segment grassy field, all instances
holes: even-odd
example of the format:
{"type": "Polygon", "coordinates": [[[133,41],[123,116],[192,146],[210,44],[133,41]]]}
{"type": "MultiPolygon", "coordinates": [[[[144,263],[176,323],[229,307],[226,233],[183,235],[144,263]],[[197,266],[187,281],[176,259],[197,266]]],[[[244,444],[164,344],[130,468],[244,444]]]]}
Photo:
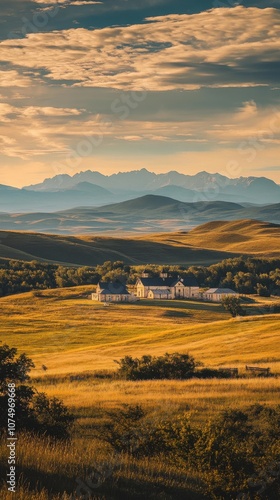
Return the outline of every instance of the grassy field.
{"type": "MultiPolygon", "coordinates": [[[[184,472],[168,463],[151,458],[135,459],[126,455],[114,456],[111,449],[96,438],[96,431],[107,410],[117,408],[124,404],[141,404],[151,419],[171,419],[179,412],[190,411],[196,425],[203,425],[225,408],[246,407],[251,404],[261,403],[273,406],[279,403],[280,377],[267,378],[249,377],[245,370],[246,364],[271,368],[273,373],[280,374],[280,357],[279,314],[261,315],[263,306],[272,306],[280,300],[255,298],[247,307],[249,316],[234,320],[220,305],[191,301],[141,301],[134,304],[121,304],[105,307],[88,299],[91,287],[50,290],[0,298],[1,340],[27,354],[35,361],[36,367],[32,372],[32,384],[39,390],[60,398],[71,408],[77,419],[74,437],[70,445],[54,446],[44,440],[32,440],[22,437],[18,443],[20,479],[17,499],[45,500],[50,499],[68,500],[76,487],[77,478],[87,478],[93,465],[113,471],[100,490],[94,490],[94,499],[127,498],[140,498],[208,498],[197,494],[199,479],[194,471],[184,472]],[[191,354],[208,367],[238,367],[243,377],[238,379],[171,381],[141,381],[135,382],[97,378],[101,371],[117,369],[114,362],[125,355],[140,356],[147,353],[157,355],[176,351],[191,354]],[[42,370],[42,364],[47,365],[47,371],[42,370]],[[79,380],[73,380],[73,376],[79,376],[79,380]]],[[[10,500],[4,489],[0,489],[1,499],[10,500]]],[[[0,444],[0,452],[6,452],[0,444]]]]}
{"type": "Polygon", "coordinates": [[[256,297],[247,307],[250,316],[234,319],[219,304],[190,301],[140,301],[133,304],[117,304],[104,308],[103,304],[90,301],[89,296],[92,286],[74,287],[76,288],[39,291],[2,298],[0,316],[3,341],[16,346],[22,351],[26,351],[35,360],[36,368],[33,373],[36,377],[44,377],[41,367],[43,363],[48,368],[47,375],[60,376],[116,368],[114,361],[126,355],[161,354],[167,351],[190,352],[194,357],[208,366],[215,367],[233,365],[242,369],[248,363],[269,365],[272,369],[280,372],[280,355],[279,314],[262,315],[262,307],[279,303],[277,299],[261,299],[256,297]]]}

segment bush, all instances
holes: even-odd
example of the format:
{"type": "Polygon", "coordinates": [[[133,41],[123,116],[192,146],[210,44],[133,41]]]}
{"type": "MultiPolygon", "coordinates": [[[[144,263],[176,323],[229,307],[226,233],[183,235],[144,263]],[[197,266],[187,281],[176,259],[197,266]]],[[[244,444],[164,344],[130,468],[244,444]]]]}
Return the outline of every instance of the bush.
{"type": "Polygon", "coordinates": [[[143,431],[142,424],[143,418],[145,417],[146,413],[140,405],[132,406],[134,405],[123,405],[124,408],[105,413],[109,420],[98,429],[97,437],[101,438],[108,443],[118,452],[129,452],[134,455],[139,449],[139,443],[140,435],[147,437],[143,431]]]}
{"type": "Polygon", "coordinates": [[[212,421],[205,425],[198,427],[191,423],[191,413],[184,413],[165,421],[148,420],[146,412],[139,406],[126,406],[109,414],[109,422],[104,426],[100,436],[118,452],[127,452],[136,457],[145,456],[163,456],[175,465],[188,471],[194,470],[199,471],[201,476],[204,480],[204,487],[207,498],[228,499],[238,498],[239,494],[244,493],[244,498],[263,498],[268,499],[279,498],[280,488],[279,482],[280,472],[280,406],[273,408],[260,405],[255,405],[243,410],[235,409],[222,412],[212,421]],[[264,496],[257,496],[263,486],[268,494],[264,496]]]}
{"type": "Polygon", "coordinates": [[[148,355],[144,355],[140,359],[129,356],[124,357],[119,361],[115,361],[119,366],[118,374],[120,378],[123,378],[127,380],[141,380],[164,379],[189,379],[194,375],[195,369],[200,363],[195,362],[194,358],[188,354],[181,354],[177,353],[169,354],[167,353],[163,356],[157,357],[148,355]]]}
{"type": "Polygon", "coordinates": [[[267,286],[263,285],[259,283],[257,285],[257,292],[259,296],[264,297],[270,297],[271,295],[270,291],[267,286]]]}
{"type": "Polygon", "coordinates": [[[229,311],[233,317],[240,316],[244,316],[245,312],[241,305],[241,299],[238,297],[232,296],[234,297],[227,296],[222,299],[222,304],[225,310],[229,311]]]}
{"type": "Polygon", "coordinates": [[[21,383],[30,381],[29,372],[34,365],[31,359],[24,354],[17,357],[17,348],[11,348],[7,345],[0,346],[0,433],[5,433],[7,428],[8,390],[8,384],[15,384],[15,412],[17,424],[17,431],[26,430],[59,439],[66,439],[70,437],[69,432],[75,418],[69,412],[66,406],[56,398],[49,399],[44,393],[36,393],[35,389],[27,385],[21,383]]]}
{"type": "Polygon", "coordinates": [[[195,377],[198,378],[204,379],[219,378],[219,379],[226,378],[232,378],[232,374],[229,372],[225,371],[221,371],[214,369],[207,368],[203,368],[195,373],[195,377]]]}

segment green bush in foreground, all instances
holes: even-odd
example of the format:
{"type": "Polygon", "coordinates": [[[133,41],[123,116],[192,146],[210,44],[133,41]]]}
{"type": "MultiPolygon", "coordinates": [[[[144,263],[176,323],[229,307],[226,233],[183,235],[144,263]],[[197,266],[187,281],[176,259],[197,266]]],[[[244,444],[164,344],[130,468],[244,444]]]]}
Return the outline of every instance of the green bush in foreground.
{"type": "Polygon", "coordinates": [[[280,497],[280,406],[273,408],[260,405],[255,405],[243,410],[236,409],[222,412],[215,421],[211,421],[204,427],[198,427],[192,424],[190,414],[186,413],[179,415],[171,420],[157,422],[148,420],[147,415],[139,405],[135,406],[127,406],[123,409],[116,410],[109,415],[110,419],[103,428],[100,436],[102,440],[108,442],[116,452],[128,452],[135,457],[163,456],[185,471],[196,470],[204,482],[204,489],[209,498],[225,499],[242,498],[260,498],[275,499],[280,497]]]}
{"type": "Polygon", "coordinates": [[[31,359],[24,354],[17,357],[17,349],[11,348],[6,344],[0,347],[0,434],[5,433],[7,428],[8,394],[8,384],[15,386],[15,416],[17,424],[17,431],[25,430],[59,439],[66,439],[70,437],[70,430],[74,421],[74,417],[69,412],[67,408],[61,401],[56,398],[49,398],[43,393],[38,393],[30,386],[25,384],[30,378],[28,374],[34,365],[31,359]]]}

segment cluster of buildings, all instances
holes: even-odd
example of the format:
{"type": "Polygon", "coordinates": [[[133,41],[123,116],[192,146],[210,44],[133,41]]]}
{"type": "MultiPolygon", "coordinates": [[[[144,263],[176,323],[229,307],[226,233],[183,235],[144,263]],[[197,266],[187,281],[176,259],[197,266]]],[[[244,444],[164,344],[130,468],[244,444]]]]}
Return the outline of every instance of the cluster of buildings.
{"type": "Polygon", "coordinates": [[[217,302],[221,302],[224,297],[231,296],[239,296],[236,292],[228,288],[212,288],[204,292],[201,291],[195,277],[191,275],[184,277],[177,276],[177,278],[171,277],[166,273],[162,273],[157,277],[150,277],[149,273],[144,273],[137,280],[135,293],[130,293],[125,284],[118,281],[114,282],[101,282],[97,285],[96,292],[92,294],[92,300],[103,302],[134,302],[141,299],[161,300],[182,299],[196,299],[217,302]]]}

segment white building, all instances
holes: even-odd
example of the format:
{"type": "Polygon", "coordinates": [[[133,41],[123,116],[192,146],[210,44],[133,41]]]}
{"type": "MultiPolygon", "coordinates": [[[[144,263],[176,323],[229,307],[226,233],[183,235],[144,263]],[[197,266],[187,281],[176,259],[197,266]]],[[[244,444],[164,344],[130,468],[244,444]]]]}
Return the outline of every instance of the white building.
{"type": "Polygon", "coordinates": [[[129,293],[126,286],[122,283],[118,281],[114,282],[99,282],[96,289],[96,293],[92,293],[92,300],[103,302],[133,302],[137,300],[134,294],[129,293]]]}
{"type": "Polygon", "coordinates": [[[199,287],[195,277],[191,275],[181,278],[168,277],[165,273],[159,277],[151,278],[146,276],[144,277],[138,278],[136,285],[137,293],[137,298],[164,299],[191,298],[195,298],[199,297],[199,287]]]}
{"type": "Polygon", "coordinates": [[[223,298],[228,297],[237,297],[240,295],[239,294],[231,289],[227,288],[212,288],[203,293],[203,298],[210,301],[217,302],[221,302],[223,298]]]}

